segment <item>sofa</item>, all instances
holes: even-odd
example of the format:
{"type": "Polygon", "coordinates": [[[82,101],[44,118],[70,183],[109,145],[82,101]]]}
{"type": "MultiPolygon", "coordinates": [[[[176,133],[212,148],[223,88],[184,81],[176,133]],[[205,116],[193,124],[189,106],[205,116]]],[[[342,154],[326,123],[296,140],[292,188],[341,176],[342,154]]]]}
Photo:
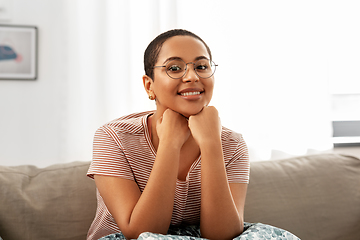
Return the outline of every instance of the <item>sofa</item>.
{"type": "MultiPolygon", "coordinates": [[[[348,155],[332,154],[323,154],[309,155],[274,161],[251,162],[250,182],[245,207],[245,222],[259,222],[272,225],[290,231],[303,240],[360,240],[360,159],[348,155]]],[[[94,181],[85,176],[90,162],[72,162],[41,168],[29,165],[19,166],[0,166],[0,236],[5,240],[84,240],[96,210],[96,190],[94,181]]]]}

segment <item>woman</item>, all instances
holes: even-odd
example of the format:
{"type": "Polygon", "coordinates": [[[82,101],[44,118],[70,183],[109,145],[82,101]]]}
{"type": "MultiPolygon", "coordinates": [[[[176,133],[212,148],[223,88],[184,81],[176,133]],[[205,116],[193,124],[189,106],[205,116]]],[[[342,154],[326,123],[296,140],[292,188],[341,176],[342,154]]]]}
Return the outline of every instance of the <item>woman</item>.
{"type": "Polygon", "coordinates": [[[115,120],[99,128],[95,134],[93,160],[87,175],[94,179],[97,187],[98,205],[96,216],[88,234],[88,239],[98,239],[107,235],[104,239],[137,239],[141,233],[148,232],[160,237],[166,234],[183,235],[213,239],[231,239],[240,235],[244,229],[243,214],[249,174],[249,163],[246,145],[241,135],[222,127],[216,108],[209,105],[213,93],[215,65],[212,61],[211,51],[202,39],[189,31],[176,29],[166,32],[155,38],[146,49],[144,57],[145,73],[143,80],[144,87],[150,99],[156,102],[156,111],[132,114],[115,120]]]}

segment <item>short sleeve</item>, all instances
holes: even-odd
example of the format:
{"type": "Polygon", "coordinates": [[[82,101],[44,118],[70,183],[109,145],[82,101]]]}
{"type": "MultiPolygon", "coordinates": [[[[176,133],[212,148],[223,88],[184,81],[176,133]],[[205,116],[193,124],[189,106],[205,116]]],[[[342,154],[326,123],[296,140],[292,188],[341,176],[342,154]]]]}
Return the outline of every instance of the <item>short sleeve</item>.
{"type": "Polygon", "coordinates": [[[249,160],[248,149],[244,140],[242,136],[239,133],[239,138],[230,141],[234,141],[237,143],[234,143],[235,147],[230,161],[229,161],[226,166],[226,170],[229,184],[230,183],[249,183],[250,165],[249,160]]]}
{"type": "Polygon", "coordinates": [[[112,176],[124,178],[130,180],[135,180],[130,166],[121,148],[120,141],[116,133],[113,129],[101,127],[96,132],[94,137],[93,146],[93,158],[88,171],[87,176],[94,179],[94,175],[99,175],[112,176]]]}

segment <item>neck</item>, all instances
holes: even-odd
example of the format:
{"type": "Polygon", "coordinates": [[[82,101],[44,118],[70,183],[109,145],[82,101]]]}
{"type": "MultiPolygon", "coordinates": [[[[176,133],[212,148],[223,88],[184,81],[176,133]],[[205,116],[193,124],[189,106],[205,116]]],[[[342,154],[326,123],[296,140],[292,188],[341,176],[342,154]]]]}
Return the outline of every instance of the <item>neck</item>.
{"type": "Polygon", "coordinates": [[[157,117],[157,112],[154,113],[154,114],[149,117],[148,122],[148,128],[150,135],[151,140],[154,147],[156,151],[157,151],[159,143],[159,139],[157,134],[156,127],[157,119],[158,121],[159,117],[157,117]]]}

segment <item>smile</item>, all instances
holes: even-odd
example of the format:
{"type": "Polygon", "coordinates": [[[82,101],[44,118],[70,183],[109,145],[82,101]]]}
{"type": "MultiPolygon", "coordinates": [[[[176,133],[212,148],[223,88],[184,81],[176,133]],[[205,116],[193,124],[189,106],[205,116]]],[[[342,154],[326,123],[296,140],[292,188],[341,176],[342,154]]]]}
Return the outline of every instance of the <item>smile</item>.
{"type": "Polygon", "coordinates": [[[201,93],[199,92],[185,92],[180,94],[183,96],[197,95],[198,95],[201,93]]]}

